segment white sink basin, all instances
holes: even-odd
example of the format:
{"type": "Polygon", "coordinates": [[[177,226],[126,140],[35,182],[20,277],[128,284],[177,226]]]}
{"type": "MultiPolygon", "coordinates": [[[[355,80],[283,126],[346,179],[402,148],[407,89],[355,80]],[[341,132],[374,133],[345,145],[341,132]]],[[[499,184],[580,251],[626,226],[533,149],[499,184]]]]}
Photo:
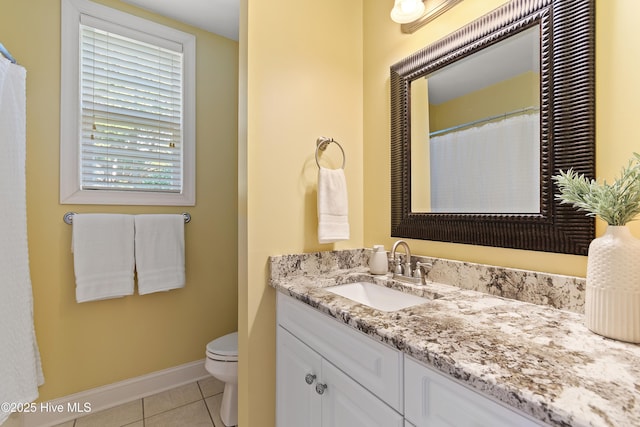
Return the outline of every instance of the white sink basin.
{"type": "Polygon", "coordinates": [[[367,282],[356,282],[325,288],[325,290],[352,300],[364,305],[383,311],[395,311],[428,302],[431,300],[417,296],[383,286],[367,282]]]}

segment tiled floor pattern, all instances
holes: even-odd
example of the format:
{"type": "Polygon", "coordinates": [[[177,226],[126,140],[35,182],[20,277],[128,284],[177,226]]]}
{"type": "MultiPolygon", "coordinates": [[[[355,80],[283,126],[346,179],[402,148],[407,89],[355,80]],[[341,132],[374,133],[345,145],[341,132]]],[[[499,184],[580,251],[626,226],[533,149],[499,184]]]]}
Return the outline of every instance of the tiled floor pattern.
{"type": "Polygon", "coordinates": [[[202,380],[102,411],[90,414],[62,424],[55,427],[188,427],[225,427],[220,419],[219,412],[224,384],[213,377],[202,380]]]}

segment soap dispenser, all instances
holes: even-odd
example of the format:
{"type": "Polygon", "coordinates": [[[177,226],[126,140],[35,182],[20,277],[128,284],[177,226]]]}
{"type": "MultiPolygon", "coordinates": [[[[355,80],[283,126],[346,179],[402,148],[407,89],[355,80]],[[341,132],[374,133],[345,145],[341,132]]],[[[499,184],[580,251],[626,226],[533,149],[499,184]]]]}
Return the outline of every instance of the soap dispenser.
{"type": "Polygon", "coordinates": [[[387,253],[385,250],[383,245],[374,245],[372,254],[369,260],[370,273],[376,275],[382,275],[387,273],[388,269],[388,264],[387,253]]]}

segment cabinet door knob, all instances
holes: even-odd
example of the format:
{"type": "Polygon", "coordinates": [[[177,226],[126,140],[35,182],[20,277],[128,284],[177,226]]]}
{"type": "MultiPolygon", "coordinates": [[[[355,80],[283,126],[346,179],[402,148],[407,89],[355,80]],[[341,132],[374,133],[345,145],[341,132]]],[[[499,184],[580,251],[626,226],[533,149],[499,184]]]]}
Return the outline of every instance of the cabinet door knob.
{"type": "Polygon", "coordinates": [[[310,385],[315,381],[317,375],[311,374],[310,373],[306,375],[305,378],[306,383],[310,385]]]}
{"type": "Polygon", "coordinates": [[[318,383],[315,388],[317,393],[321,395],[324,393],[327,388],[327,386],[326,384],[318,383]]]}

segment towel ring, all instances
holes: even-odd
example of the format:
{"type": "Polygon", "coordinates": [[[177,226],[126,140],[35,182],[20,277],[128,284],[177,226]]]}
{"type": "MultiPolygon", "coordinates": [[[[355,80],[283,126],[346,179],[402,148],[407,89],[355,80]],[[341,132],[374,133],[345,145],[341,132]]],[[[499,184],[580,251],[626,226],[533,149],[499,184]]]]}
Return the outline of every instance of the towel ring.
{"type": "Polygon", "coordinates": [[[319,160],[318,157],[319,151],[325,151],[328,145],[333,142],[339,147],[342,153],[343,159],[341,168],[344,169],[346,162],[346,156],[343,148],[337,141],[332,138],[328,137],[322,137],[322,136],[317,139],[316,143],[315,158],[318,168],[320,168],[319,160]]]}

